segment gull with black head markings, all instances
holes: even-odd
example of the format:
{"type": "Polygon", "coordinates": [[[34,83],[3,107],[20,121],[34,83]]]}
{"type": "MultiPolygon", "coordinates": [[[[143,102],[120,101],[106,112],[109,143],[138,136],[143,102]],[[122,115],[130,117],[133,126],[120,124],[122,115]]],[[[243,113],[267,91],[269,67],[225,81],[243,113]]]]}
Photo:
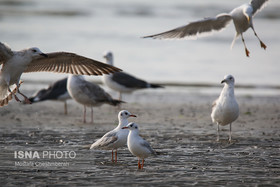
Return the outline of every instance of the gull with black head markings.
{"type": "Polygon", "coordinates": [[[144,159],[148,157],[153,154],[155,155],[156,153],[151,147],[149,143],[141,137],[139,136],[139,132],[138,125],[135,123],[130,123],[125,127],[122,128],[125,129],[129,129],[129,132],[127,140],[127,145],[129,150],[134,156],[138,157],[138,169],[143,169],[144,165],[144,159]],[[142,160],[142,164],[140,164],[140,160],[142,160]]]}
{"type": "Polygon", "coordinates": [[[131,117],[136,117],[136,115],[132,114],[129,112],[125,110],[123,110],[119,112],[118,117],[119,122],[118,126],[114,129],[108,132],[101,138],[91,145],[90,149],[99,149],[112,150],[112,162],[116,162],[117,164],[117,149],[125,146],[127,142],[127,138],[129,131],[125,129],[121,129],[124,127],[128,124],[128,118],[131,117]],[[115,161],[114,158],[114,149],[115,151],[115,161]]]}

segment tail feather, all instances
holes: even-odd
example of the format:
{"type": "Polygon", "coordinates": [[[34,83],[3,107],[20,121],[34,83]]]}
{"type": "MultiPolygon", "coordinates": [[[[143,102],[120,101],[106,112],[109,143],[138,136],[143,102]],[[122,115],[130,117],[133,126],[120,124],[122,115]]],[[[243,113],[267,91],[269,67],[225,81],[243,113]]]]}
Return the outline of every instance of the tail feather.
{"type": "Polygon", "coordinates": [[[156,84],[150,84],[150,88],[165,88],[163,86],[156,84]]]}
{"type": "Polygon", "coordinates": [[[112,99],[110,103],[111,105],[116,106],[121,104],[122,103],[126,103],[123,101],[112,99]]]}

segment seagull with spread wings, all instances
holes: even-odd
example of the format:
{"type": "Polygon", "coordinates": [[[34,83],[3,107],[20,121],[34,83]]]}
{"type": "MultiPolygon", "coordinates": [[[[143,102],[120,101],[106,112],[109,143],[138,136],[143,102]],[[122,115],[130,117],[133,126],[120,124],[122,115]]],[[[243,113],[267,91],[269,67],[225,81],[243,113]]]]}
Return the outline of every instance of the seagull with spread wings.
{"type": "Polygon", "coordinates": [[[10,100],[14,97],[17,101],[21,100],[17,97],[16,92],[23,96],[26,103],[32,103],[27,99],[29,98],[19,91],[20,82],[20,78],[22,73],[31,72],[43,72],[41,71],[50,72],[65,73],[85,75],[97,75],[108,74],[120,71],[120,69],[98,61],[78,55],[73,53],[63,52],[55,52],[46,54],[42,52],[36,47],[25,49],[18,51],[12,51],[7,45],[0,42],[0,65],[2,65],[0,72],[0,107],[7,105],[10,100]]]}
{"type": "Polygon", "coordinates": [[[208,33],[214,31],[219,31],[226,27],[230,23],[232,19],[236,30],[236,33],[233,41],[231,46],[232,48],[234,44],[236,39],[240,34],[244,45],[245,49],[246,56],[249,57],[249,51],[246,46],[243,34],[248,28],[252,28],[255,35],[258,39],[262,48],[266,49],[266,45],[262,42],[255,31],[253,24],[253,17],[257,12],[261,10],[268,1],[269,0],[252,0],[250,3],[244,4],[234,9],[229,13],[224,13],[220,14],[215,17],[206,18],[202,20],[191,22],[189,24],[161,33],[153,35],[146,36],[143,38],[166,39],[188,39],[192,37],[196,37],[201,34],[208,33]]]}

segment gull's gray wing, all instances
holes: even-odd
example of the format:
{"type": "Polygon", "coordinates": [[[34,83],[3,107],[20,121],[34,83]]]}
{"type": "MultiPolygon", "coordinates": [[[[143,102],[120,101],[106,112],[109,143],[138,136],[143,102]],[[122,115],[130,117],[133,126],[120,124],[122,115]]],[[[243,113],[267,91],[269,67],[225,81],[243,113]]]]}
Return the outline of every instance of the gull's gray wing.
{"type": "Polygon", "coordinates": [[[1,42],[0,43],[0,65],[7,61],[9,59],[13,56],[13,53],[11,49],[6,45],[1,42]]]}
{"type": "Polygon", "coordinates": [[[143,142],[142,140],[141,145],[147,149],[148,149],[151,154],[156,154],[154,150],[153,150],[148,142],[143,139],[143,142]]]}
{"type": "Polygon", "coordinates": [[[117,72],[112,75],[112,80],[126,87],[131,88],[147,88],[147,82],[132,76],[126,73],[122,72],[117,72]]]}
{"type": "Polygon", "coordinates": [[[112,98],[105,90],[98,85],[94,83],[86,81],[84,81],[83,84],[80,85],[80,87],[85,95],[88,95],[89,99],[94,99],[96,102],[111,103],[113,99],[112,98]]]}
{"type": "Polygon", "coordinates": [[[232,18],[229,14],[220,14],[213,18],[206,18],[202,20],[192,22],[187,25],[176,28],[172,30],[157,34],[143,37],[145,38],[164,39],[176,39],[174,38],[180,39],[190,37],[195,37],[200,34],[207,33],[214,31],[219,31],[227,26],[230,22],[232,18]]]}
{"type": "Polygon", "coordinates": [[[113,131],[106,133],[104,136],[91,145],[90,149],[99,148],[105,148],[111,144],[117,141],[118,139],[117,134],[116,136],[116,132],[111,132],[113,131]]]}
{"type": "Polygon", "coordinates": [[[254,15],[259,11],[261,11],[264,6],[265,6],[268,1],[269,0],[253,0],[249,3],[252,5],[253,9],[252,15],[253,14],[254,15]]]}
{"type": "Polygon", "coordinates": [[[68,73],[72,74],[89,75],[98,75],[107,74],[115,72],[121,71],[120,69],[115,67],[95,60],[78,55],[73,53],[63,52],[55,52],[53,53],[47,53],[48,57],[43,57],[41,56],[36,58],[30,63],[25,71],[26,72],[34,72],[45,71],[49,72],[68,73]]]}

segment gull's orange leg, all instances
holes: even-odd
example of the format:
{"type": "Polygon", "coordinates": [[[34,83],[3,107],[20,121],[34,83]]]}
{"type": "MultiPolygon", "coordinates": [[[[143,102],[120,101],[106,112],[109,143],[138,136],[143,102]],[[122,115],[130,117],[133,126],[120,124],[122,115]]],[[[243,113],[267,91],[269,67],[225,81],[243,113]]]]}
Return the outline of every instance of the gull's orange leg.
{"type": "Polygon", "coordinates": [[[113,156],[114,158],[114,153],[112,148],[112,163],[113,161],[114,163],[114,159],[113,156]]]}
{"type": "Polygon", "coordinates": [[[243,37],[243,34],[241,33],[242,42],[243,42],[245,49],[246,56],[249,57],[249,53],[250,53],[246,46],[245,41],[243,37]]]}
{"type": "Polygon", "coordinates": [[[142,161],[142,170],[144,166],[144,158],[142,161]]]}
{"type": "Polygon", "coordinates": [[[255,35],[258,39],[260,42],[261,48],[266,49],[267,47],[260,39],[255,31],[253,27],[252,28],[252,29],[255,35]]]}
{"type": "Polygon", "coordinates": [[[140,159],[138,159],[138,169],[141,169],[140,159]]]}
{"type": "Polygon", "coordinates": [[[117,150],[115,150],[115,163],[117,163],[117,150]]]}

